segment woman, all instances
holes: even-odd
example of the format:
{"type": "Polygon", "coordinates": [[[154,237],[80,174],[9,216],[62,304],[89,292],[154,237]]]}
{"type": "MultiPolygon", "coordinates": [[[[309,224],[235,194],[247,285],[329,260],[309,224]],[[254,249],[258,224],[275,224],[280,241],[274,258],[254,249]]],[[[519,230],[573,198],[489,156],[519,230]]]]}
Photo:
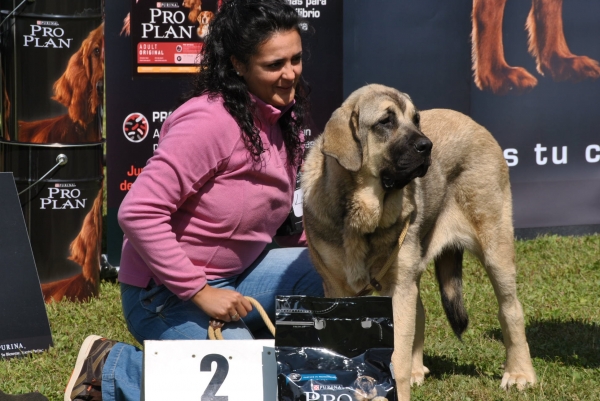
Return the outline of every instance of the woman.
{"type": "MultiPolygon", "coordinates": [[[[274,318],[274,295],[281,294],[323,295],[321,279],[311,266],[306,248],[281,248],[263,252],[289,213],[302,153],[302,130],[308,105],[302,79],[302,49],[298,14],[281,0],[232,0],[224,3],[212,22],[203,50],[200,71],[188,100],[173,112],[163,125],[158,148],[125,198],[119,211],[119,222],[125,234],[119,276],[124,314],[130,331],[138,341],[170,339],[206,339],[208,326],[222,327],[225,339],[249,339],[264,336],[264,322],[243,296],[255,297],[274,318]]],[[[90,335],[82,345],[73,374],[67,386],[65,399],[139,400],[142,352],[130,345],[90,335]]],[[[303,237],[284,237],[282,242],[303,245],[303,237]]]]}

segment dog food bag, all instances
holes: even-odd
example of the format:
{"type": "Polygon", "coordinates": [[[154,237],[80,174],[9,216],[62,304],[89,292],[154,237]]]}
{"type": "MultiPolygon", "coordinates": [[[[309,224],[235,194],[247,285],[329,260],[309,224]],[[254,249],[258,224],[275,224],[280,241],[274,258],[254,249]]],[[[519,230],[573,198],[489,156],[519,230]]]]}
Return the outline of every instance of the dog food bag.
{"type": "Polygon", "coordinates": [[[275,342],[278,378],[278,401],[393,401],[397,400],[391,366],[391,357],[393,350],[393,319],[391,298],[375,296],[346,298],[325,298],[302,296],[276,296],[276,333],[275,342]]]}

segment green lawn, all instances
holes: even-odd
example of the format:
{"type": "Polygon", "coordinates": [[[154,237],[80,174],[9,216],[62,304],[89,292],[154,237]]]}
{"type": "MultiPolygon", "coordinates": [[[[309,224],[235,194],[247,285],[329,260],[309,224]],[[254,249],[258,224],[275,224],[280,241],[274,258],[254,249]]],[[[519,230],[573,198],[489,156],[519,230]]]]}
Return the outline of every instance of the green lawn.
{"type": "MultiPolygon", "coordinates": [[[[525,311],[528,341],[540,384],[523,392],[512,390],[508,392],[499,389],[504,353],[499,325],[496,318],[497,305],[489,282],[482,267],[470,257],[465,258],[464,287],[467,308],[470,318],[470,325],[461,342],[455,338],[443,314],[432,269],[426,272],[422,281],[422,292],[427,315],[425,362],[432,372],[421,387],[413,389],[413,400],[600,400],[600,248],[600,235],[580,237],[548,236],[529,241],[516,241],[517,253],[519,296],[525,311]]],[[[84,304],[64,302],[47,306],[55,346],[46,353],[21,359],[0,361],[0,390],[13,395],[38,390],[52,401],[62,400],[64,388],[82,341],[88,334],[98,334],[130,343],[134,341],[128,332],[121,314],[118,285],[102,282],[100,297],[84,304]]]]}

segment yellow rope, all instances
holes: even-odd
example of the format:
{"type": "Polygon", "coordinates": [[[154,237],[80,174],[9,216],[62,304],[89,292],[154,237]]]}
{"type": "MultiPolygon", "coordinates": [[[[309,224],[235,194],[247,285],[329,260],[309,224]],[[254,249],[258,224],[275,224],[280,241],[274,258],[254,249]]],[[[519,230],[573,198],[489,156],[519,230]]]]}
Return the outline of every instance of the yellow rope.
{"type": "MultiPolygon", "coordinates": [[[[255,299],[246,295],[245,297],[256,309],[259,313],[272,335],[275,336],[275,327],[268,316],[268,315],[260,303],[255,299]]],[[[224,340],[220,328],[214,328],[209,325],[208,332],[209,339],[214,340],[224,340]]]]}

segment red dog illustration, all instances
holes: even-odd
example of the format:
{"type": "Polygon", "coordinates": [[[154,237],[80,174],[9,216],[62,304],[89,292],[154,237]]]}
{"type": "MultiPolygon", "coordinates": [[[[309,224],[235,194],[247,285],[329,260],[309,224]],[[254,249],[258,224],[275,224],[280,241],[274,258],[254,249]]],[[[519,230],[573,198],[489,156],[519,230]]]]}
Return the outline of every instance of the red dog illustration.
{"type": "Polygon", "coordinates": [[[121,36],[130,36],[131,30],[130,13],[128,13],[124,19],[123,22],[123,26],[120,33],[121,36]]]}
{"type": "Polygon", "coordinates": [[[88,35],[77,52],[71,56],[66,69],[62,76],[53,84],[54,94],[52,98],[68,108],[68,114],[48,119],[31,122],[18,121],[19,141],[35,143],[78,143],[95,142],[100,140],[100,133],[96,118],[97,109],[103,102],[103,95],[102,90],[104,78],[104,25],[102,24],[88,35]]]}
{"type": "MultiPolygon", "coordinates": [[[[472,45],[472,56],[475,83],[480,90],[487,90],[499,95],[510,93],[520,94],[537,86],[537,79],[524,68],[509,66],[505,59],[502,38],[502,22],[506,0],[474,0],[473,10],[472,45]]],[[[598,62],[586,56],[578,56],[571,53],[568,46],[563,32],[562,9],[563,0],[532,0],[532,6],[526,24],[529,35],[529,51],[536,60],[538,72],[544,76],[548,75],[556,81],[565,81],[578,82],[588,78],[593,79],[600,77],[600,66],[598,62]]]]}
{"type": "Polygon", "coordinates": [[[188,17],[189,21],[195,24],[199,19],[198,18],[201,11],[202,1],[203,0],[183,0],[182,5],[183,7],[191,9],[189,10],[188,17]]]}
{"type": "Polygon", "coordinates": [[[54,301],[58,302],[63,298],[82,301],[87,300],[89,297],[98,295],[98,288],[100,265],[101,229],[101,214],[103,198],[103,191],[100,190],[89,213],[85,217],[81,230],[77,236],[70,244],[70,256],[68,259],[73,261],[82,267],[82,273],[69,278],[53,282],[47,283],[41,285],[44,298],[46,302],[54,301]]]}

